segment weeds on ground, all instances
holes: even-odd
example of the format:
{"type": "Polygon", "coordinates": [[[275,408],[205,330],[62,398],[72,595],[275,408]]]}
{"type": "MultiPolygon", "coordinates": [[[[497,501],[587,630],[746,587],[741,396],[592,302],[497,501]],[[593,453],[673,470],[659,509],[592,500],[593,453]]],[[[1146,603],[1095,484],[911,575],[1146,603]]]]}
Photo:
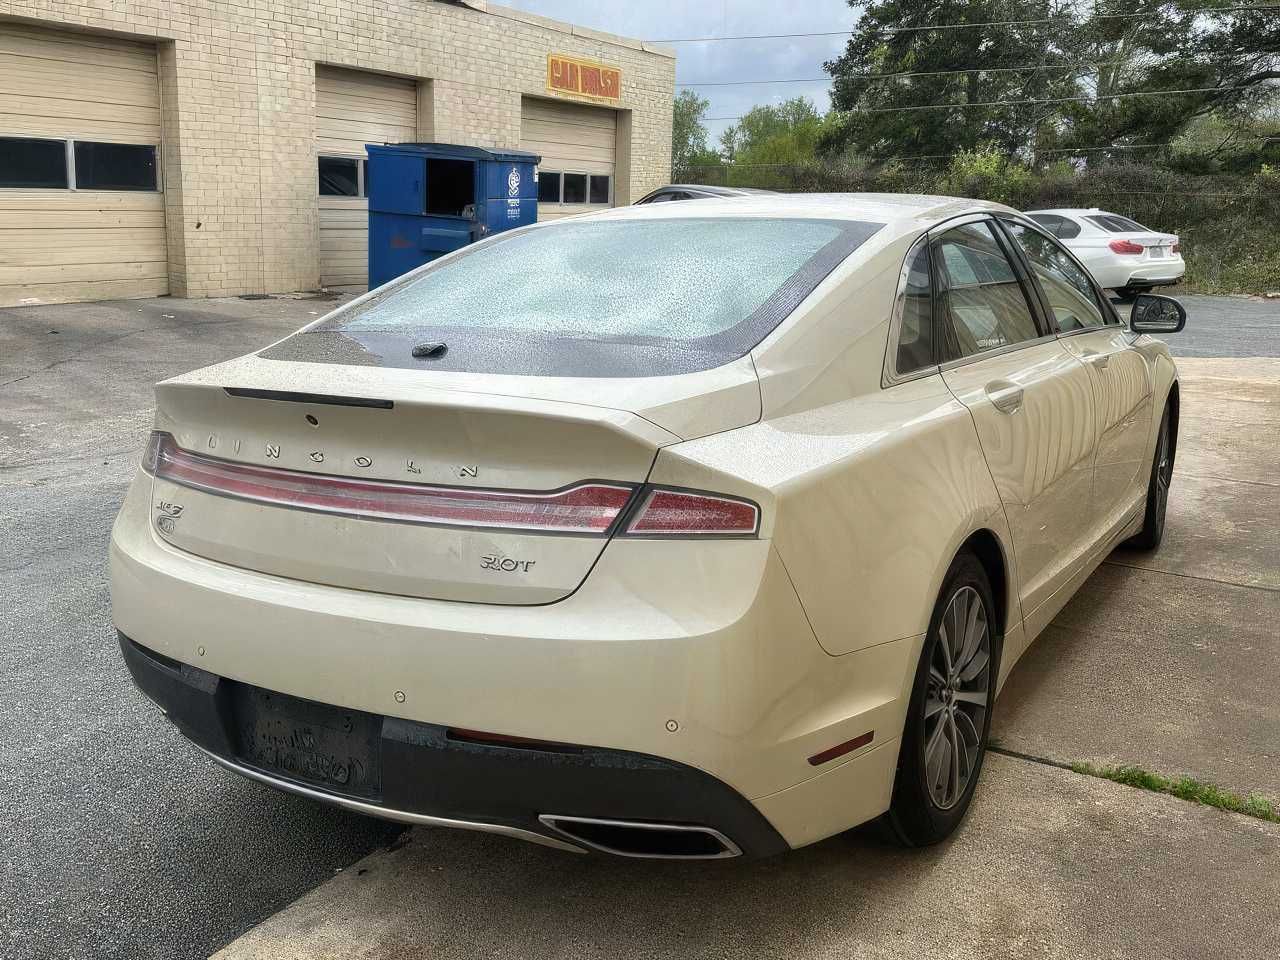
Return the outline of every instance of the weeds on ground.
{"type": "Polygon", "coordinates": [[[1177,797],[1181,799],[1273,822],[1280,823],[1280,805],[1261,795],[1252,793],[1244,797],[1211,784],[1188,777],[1172,779],[1129,765],[1102,767],[1086,762],[1071,763],[1071,769],[1078,773],[1110,780],[1121,784],[1177,797]]]}

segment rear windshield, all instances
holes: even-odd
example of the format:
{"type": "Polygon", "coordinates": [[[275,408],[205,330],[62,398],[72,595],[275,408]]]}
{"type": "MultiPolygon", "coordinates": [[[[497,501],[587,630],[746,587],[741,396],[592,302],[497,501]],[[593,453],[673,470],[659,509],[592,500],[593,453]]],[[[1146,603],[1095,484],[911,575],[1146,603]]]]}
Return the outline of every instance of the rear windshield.
{"type": "Polygon", "coordinates": [[[681,218],[673,219],[564,222],[507,233],[386,286],[382,294],[350,308],[262,353],[265,357],[457,371],[556,376],[641,376],[680,373],[720,366],[749,352],[840,262],[880,228],[880,224],[812,219],[748,218],[681,218]],[[436,359],[413,359],[413,347],[430,342],[446,345],[436,359]]]}
{"type": "Polygon", "coordinates": [[[1085,219],[1107,231],[1115,233],[1147,231],[1149,229],[1131,219],[1117,215],[1108,214],[1088,216],[1085,219]]]}

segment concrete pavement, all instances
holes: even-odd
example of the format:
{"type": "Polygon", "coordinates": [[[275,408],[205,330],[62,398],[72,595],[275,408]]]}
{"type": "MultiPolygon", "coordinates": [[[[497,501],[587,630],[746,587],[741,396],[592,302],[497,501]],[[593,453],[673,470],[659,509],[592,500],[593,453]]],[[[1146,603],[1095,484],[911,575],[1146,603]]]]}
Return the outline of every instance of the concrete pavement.
{"type": "Polygon", "coordinates": [[[789,854],[756,863],[678,864],[590,859],[474,834],[418,829],[395,851],[372,855],[217,954],[214,960],[448,960],[475,957],[556,960],[656,958],[1017,958],[1273,958],[1280,949],[1280,827],[1029,762],[992,755],[966,826],[949,843],[916,852],[889,846],[870,830],[856,831],[789,854]]]}

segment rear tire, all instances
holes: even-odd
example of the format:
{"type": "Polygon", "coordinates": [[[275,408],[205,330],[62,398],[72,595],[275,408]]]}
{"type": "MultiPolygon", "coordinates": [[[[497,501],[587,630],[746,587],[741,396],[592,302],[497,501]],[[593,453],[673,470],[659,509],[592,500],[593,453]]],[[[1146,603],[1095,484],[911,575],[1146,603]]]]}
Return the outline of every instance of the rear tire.
{"type": "Polygon", "coordinates": [[[1155,550],[1161,543],[1165,526],[1168,493],[1171,482],[1174,458],[1174,449],[1169,408],[1167,400],[1158,435],[1149,482],[1143,526],[1138,533],[1126,541],[1126,545],[1141,550],[1155,550]]]}
{"type": "Polygon", "coordinates": [[[1132,302],[1139,293],[1144,292],[1143,288],[1127,286],[1115,290],[1114,292],[1116,301],[1123,304],[1132,302]]]}
{"type": "Polygon", "coordinates": [[[999,661],[1000,643],[991,588],[984,568],[975,555],[964,551],[952,562],[933,612],[917,670],[906,721],[890,809],[884,818],[892,834],[905,846],[917,847],[936,843],[950,835],[963,820],[972,798],[984,760],[999,661]]]}

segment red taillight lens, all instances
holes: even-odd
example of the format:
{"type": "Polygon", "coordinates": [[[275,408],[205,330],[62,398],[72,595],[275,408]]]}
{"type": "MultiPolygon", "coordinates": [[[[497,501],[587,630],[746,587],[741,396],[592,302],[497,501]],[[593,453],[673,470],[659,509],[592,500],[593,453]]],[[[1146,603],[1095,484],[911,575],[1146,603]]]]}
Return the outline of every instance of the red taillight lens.
{"type": "Polygon", "coordinates": [[[631,498],[632,487],[591,482],[549,494],[430,486],[377,480],[363,480],[230,462],[183,450],[169,433],[155,433],[143,465],[153,476],[194,489],[255,502],[362,518],[454,526],[498,528],[558,533],[605,534],[631,498]]]}
{"type": "Polygon", "coordinates": [[[1171,249],[1172,254],[1180,254],[1180,242],[1173,242],[1171,249]]]}
{"type": "Polygon", "coordinates": [[[654,536],[749,536],[757,533],[759,521],[759,509],[754,503],[705,493],[658,489],[650,492],[641,507],[626,528],[627,535],[654,536]]]}
{"type": "Polygon", "coordinates": [[[1140,244],[1127,240],[1116,239],[1109,242],[1109,246],[1111,250],[1119,254],[1141,254],[1145,248],[1140,244]]]}

